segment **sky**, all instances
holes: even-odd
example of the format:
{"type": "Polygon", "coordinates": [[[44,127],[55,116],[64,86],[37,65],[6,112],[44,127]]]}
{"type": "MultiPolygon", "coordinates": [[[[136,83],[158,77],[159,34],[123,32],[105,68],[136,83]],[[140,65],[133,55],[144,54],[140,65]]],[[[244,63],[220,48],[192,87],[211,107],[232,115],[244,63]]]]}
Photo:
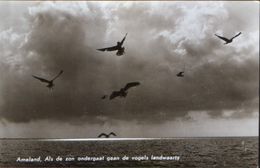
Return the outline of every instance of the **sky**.
{"type": "Polygon", "coordinates": [[[259,2],[193,2],[189,1],[177,2],[47,2],[1,2],[0,9],[0,78],[0,138],[92,138],[103,132],[116,132],[119,137],[180,137],[203,136],[258,136],[259,100],[259,2]],[[118,98],[111,100],[101,100],[102,96],[124,87],[126,83],[137,81],[142,85],[130,89],[126,98],[118,98]],[[116,56],[115,52],[101,52],[96,49],[115,45],[117,41],[121,41],[126,33],[128,34],[124,43],[125,51],[124,56],[116,56]],[[55,82],[55,87],[51,92],[45,84],[33,78],[32,74],[49,79],[53,78],[61,70],[65,71],[55,82]],[[213,34],[216,34],[230,38],[239,32],[243,33],[227,45],[213,34]],[[184,70],[184,78],[180,78],[175,75],[184,70]]]}

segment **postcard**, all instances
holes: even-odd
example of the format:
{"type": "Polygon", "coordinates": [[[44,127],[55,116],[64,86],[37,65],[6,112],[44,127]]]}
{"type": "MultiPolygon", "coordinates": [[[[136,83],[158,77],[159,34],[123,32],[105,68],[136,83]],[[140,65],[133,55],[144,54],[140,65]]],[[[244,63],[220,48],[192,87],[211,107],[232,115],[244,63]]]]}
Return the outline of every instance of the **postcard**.
{"type": "Polygon", "coordinates": [[[0,167],[140,167],[225,168],[258,168],[259,101],[259,1],[83,1],[0,1],[0,167]]]}

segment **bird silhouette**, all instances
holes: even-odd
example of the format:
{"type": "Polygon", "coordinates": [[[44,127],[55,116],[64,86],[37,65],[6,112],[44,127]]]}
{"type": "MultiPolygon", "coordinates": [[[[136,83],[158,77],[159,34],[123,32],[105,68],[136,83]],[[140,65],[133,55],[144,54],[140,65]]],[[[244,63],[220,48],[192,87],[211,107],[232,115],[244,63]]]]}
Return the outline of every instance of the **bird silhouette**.
{"type": "Polygon", "coordinates": [[[40,80],[42,82],[48,83],[49,84],[45,87],[49,87],[47,88],[52,89],[54,86],[54,80],[58,78],[63,72],[63,71],[62,69],[59,73],[59,74],[56,75],[52,80],[48,80],[43,78],[32,75],[34,78],[40,80]]]}
{"type": "Polygon", "coordinates": [[[132,87],[134,87],[140,85],[140,82],[129,82],[131,83],[127,83],[124,88],[122,88],[118,91],[113,91],[109,98],[111,100],[117,97],[126,97],[128,93],[127,90],[131,88],[132,87]]]}
{"type": "Polygon", "coordinates": [[[108,133],[110,134],[101,133],[98,137],[99,138],[103,137],[108,138],[112,135],[114,136],[118,136],[113,132],[108,133]]]}
{"type": "Polygon", "coordinates": [[[233,37],[229,39],[225,37],[220,36],[216,34],[214,35],[221,39],[225,41],[226,42],[223,44],[228,44],[232,42],[234,38],[238,37],[238,36],[243,33],[239,32],[238,34],[233,37]]]}
{"type": "Polygon", "coordinates": [[[184,71],[182,71],[178,73],[175,75],[179,77],[184,77],[184,71]]]}
{"type": "Polygon", "coordinates": [[[106,99],[107,95],[105,95],[100,98],[102,99],[106,99]]]}
{"type": "Polygon", "coordinates": [[[117,42],[117,45],[110,47],[98,49],[97,50],[105,52],[103,51],[116,51],[117,49],[117,51],[116,55],[119,56],[123,55],[125,52],[125,48],[123,47],[122,46],[126,38],[127,34],[126,32],[126,34],[122,40],[121,42],[117,42]]]}

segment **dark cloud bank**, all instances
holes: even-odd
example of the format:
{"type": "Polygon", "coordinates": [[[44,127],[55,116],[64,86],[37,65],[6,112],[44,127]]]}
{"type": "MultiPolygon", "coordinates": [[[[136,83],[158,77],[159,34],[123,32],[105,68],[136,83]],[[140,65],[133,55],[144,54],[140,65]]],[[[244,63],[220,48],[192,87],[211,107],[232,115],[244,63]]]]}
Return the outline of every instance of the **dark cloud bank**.
{"type": "MultiPolygon", "coordinates": [[[[230,6],[220,8],[228,13],[220,17],[217,13],[201,13],[199,21],[193,20],[185,8],[175,5],[170,7],[164,6],[160,7],[166,11],[172,11],[167,14],[152,12],[152,6],[138,3],[127,6],[122,5],[108,10],[109,14],[91,2],[86,10],[67,10],[60,7],[53,7],[45,8],[37,7],[26,18],[25,24],[30,27],[23,39],[20,48],[12,50],[14,55],[19,54],[21,60],[13,66],[6,62],[1,62],[1,102],[0,107],[1,117],[12,122],[25,122],[44,119],[72,122],[101,122],[100,118],[127,120],[136,120],[142,122],[159,122],[185,116],[189,111],[207,111],[212,117],[221,117],[223,110],[235,110],[234,117],[242,117],[250,115],[258,110],[259,65],[258,60],[258,45],[251,42],[247,23],[242,24],[237,12],[227,10],[230,6]],[[126,99],[104,100],[99,99],[103,94],[107,94],[122,87],[129,81],[141,81],[141,86],[131,90],[126,99]],[[94,49],[111,45],[123,37],[126,32],[130,33],[126,40],[126,54],[120,58],[113,53],[102,53],[94,49]],[[41,83],[30,76],[35,74],[49,79],[63,68],[64,74],[55,83],[54,91],[50,91],[41,83]],[[224,46],[220,40],[214,37],[214,33],[222,30],[224,35],[231,36],[236,32],[243,31],[242,37],[237,38],[230,46],[224,46]],[[185,18],[195,22],[193,26],[201,26],[205,29],[199,31],[200,35],[192,32],[180,35],[180,29],[185,29],[185,18]],[[185,65],[186,70],[184,78],[177,78],[175,74],[185,65]],[[244,44],[244,40],[248,40],[250,45],[236,46],[239,42],[244,44]],[[232,22],[233,31],[230,31],[229,19],[233,17],[232,22]],[[228,24],[219,24],[220,21],[228,24]]],[[[253,12],[249,19],[256,20],[253,12]]]]}

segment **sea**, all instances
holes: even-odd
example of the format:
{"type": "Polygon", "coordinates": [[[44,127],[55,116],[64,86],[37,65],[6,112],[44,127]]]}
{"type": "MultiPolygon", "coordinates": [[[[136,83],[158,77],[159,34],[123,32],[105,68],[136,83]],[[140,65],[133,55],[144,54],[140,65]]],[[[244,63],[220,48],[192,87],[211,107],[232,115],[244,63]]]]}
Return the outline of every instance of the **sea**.
{"type": "Polygon", "coordinates": [[[0,167],[57,167],[103,167],[107,168],[114,167],[126,168],[131,167],[146,167],[157,168],[161,167],[178,168],[258,168],[258,137],[212,137],[210,138],[121,138],[87,139],[0,139],[0,167]]]}

